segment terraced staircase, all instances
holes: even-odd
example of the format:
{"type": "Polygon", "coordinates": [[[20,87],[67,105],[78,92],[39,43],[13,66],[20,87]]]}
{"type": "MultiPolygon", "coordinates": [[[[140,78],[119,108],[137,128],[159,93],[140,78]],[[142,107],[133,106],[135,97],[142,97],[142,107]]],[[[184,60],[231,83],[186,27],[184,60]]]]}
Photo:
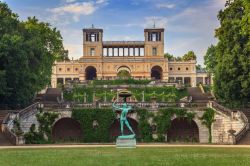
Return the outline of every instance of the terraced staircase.
{"type": "Polygon", "coordinates": [[[187,89],[189,95],[192,96],[192,101],[197,102],[201,101],[206,102],[210,99],[209,98],[208,95],[201,93],[203,92],[199,89],[201,88],[195,87],[191,87],[187,89]]]}

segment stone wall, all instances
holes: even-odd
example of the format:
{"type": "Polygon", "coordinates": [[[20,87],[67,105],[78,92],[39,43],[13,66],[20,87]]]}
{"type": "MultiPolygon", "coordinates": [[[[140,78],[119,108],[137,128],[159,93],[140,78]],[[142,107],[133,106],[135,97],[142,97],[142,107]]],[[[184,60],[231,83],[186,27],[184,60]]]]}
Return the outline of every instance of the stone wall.
{"type": "MultiPolygon", "coordinates": [[[[229,136],[228,130],[232,129],[236,131],[235,135],[236,134],[243,128],[244,124],[242,120],[239,115],[235,114],[235,115],[231,117],[219,111],[216,111],[215,116],[215,121],[212,126],[212,143],[221,144],[231,144],[233,143],[229,136]]],[[[203,125],[200,119],[204,113],[203,108],[187,108],[189,112],[195,112],[196,114],[194,119],[193,119],[197,125],[199,130],[199,142],[202,143],[208,143],[209,136],[209,132],[207,126],[203,125]]],[[[28,115],[24,117],[20,117],[20,122],[21,128],[24,133],[28,132],[30,127],[32,124],[36,124],[37,127],[38,125],[38,121],[37,123],[36,115],[37,111],[32,112],[34,113],[28,115]]],[[[71,117],[72,112],[71,109],[59,108],[57,109],[53,109],[54,112],[58,112],[59,113],[59,117],[55,120],[55,122],[62,118],[69,117],[71,117]]],[[[135,111],[135,113],[129,114],[129,117],[137,121],[138,121],[138,115],[135,111]]],[[[51,108],[49,109],[45,109],[45,111],[52,111],[51,108]]],[[[157,114],[157,111],[153,111],[153,112],[157,114]]],[[[10,130],[13,126],[9,126],[10,130]]],[[[149,118],[149,122],[152,123],[152,122],[149,118]]],[[[177,117],[173,117],[172,120],[176,118],[177,117]]],[[[116,117],[119,118],[119,116],[116,117]]]]}

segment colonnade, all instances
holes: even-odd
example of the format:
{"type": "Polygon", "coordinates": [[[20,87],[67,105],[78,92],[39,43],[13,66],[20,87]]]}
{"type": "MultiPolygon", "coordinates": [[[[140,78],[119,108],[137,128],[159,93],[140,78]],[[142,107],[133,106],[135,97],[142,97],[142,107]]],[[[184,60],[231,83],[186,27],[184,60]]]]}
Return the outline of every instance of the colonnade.
{"type": "Polygon", "coordinates": [[[108,57],[120,56],[118,57],[126,56],[144,56],[144,47],[104,47],[103,50],[103,56],[108,57]]]}

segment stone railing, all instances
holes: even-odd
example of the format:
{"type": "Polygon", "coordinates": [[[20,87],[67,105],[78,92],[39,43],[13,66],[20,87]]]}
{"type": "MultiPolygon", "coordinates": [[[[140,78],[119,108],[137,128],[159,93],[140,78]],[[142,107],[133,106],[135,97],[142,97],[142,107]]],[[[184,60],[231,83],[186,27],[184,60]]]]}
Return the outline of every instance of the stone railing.
{"type": "MultiPolygon", "coordinates": [[[[157,109],[173,107],[188,108],[207,107],[207,102],[197,102],[193,103],[187,102],[129,102],[128,104],[135,108],[140,108],[151,109],[153,108],[154,110],[157,109]]],[[[111,108],[112,106],[112,102],[104,102],[86,103],[81,103],[71,102],[69,103],[63,103],[59,104],[55,103],[45,103],[44,102],[43,107],[48,108],[55,108],[53,109],[62,108],[66,109],[77,108],[111,108]]],[[[115,103],[118,105],[122,105],[122,103],[120,102],[115,103]]]]}
{"type": "Polygon", "coordinates": [[[39,102],[37,102],[27,107],[19,112],[18,115],[19,118],[25,118],[29,116],[34,113],[34,109],[35,110],[38,108],[39,102]]]}
{"type": "Polygon", "coordinates": [[[240,115],[241,115],[241,119],[242,119],[244,123],[244,127],[235,135],[235,142],[236,144],[239,143],[239,142],[247,133],[249,129],[249,126],[248,119],[245,114],[241,111],[239,111],[240,115]]]}
{"type": "Polygon", "coordinates": [[[214,101],[213,101],[209,103],[210,106],[215,109],[227,115],[231,118],[233,119],[235,114],[239,113],[240,115],[239,119],[240,118],[244,124],[244,125],[241,129],[237,134],[233,135],[233,139],[232,144],[236,144],[247,134],[249,127],[248,120],[244,113],[241,111],[234,111],[223,106],[219,104],[214,101]]]}
{"type": "Polygon", "coordinates": [[[232,115],[232,113],[233,111],[221,105],[214,101],[211,101],[209,102],[211,107],[227,115],[231,117],[232,115]]]}

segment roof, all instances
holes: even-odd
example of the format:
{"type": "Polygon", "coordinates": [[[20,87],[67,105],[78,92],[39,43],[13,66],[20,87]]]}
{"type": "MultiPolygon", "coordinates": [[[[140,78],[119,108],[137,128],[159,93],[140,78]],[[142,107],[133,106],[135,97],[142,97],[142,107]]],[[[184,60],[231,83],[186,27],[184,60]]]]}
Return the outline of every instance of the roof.
{"type": "Polygon", "coordinates": [[[163,32],[164,32],[164,28],[147,28],[143,30],[145,31],[143,32],[149,32],[147,31],[153,32],[151,31],[155,32],[153,31],[158,32],[160,32],[158,31],[163,32]]]}
{"type": "Polygon", "coordinates": [[[108,46],[121,45],[125,45],[128,46],[126,45],[137,46],[144,46],[145,42],[144,44],[144,41],[103,41],[103,46],[108,46]]]}
{"type": "Polygon", "coordinates": [[[87,28],[89,29],[83,29],[83,32],[103,32],[103,29],[91,28],[87,28]]]}

